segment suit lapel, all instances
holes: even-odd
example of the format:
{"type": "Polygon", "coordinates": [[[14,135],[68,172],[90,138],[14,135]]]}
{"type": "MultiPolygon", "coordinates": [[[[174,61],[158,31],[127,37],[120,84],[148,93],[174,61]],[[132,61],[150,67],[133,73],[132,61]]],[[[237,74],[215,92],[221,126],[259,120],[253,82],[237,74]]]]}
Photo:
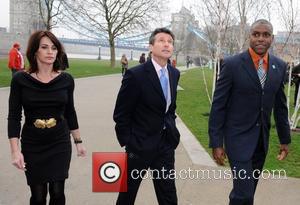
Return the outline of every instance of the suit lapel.
{"type": "Polygon", "coordinates": [[[265,84],[265,89],[266,89],[273,85],[276,85],[279,70],[279,66],[274,59],[272,55],[269,54],[268,71],[267,78],[265,84]]]}
{"type": "Polygon", "coordinates": [[[148,76],[148,77],[150,80],[150,81],[155,89],[161,97],[165,104],[166,102],[159,79],[154,66],[151,61],[147,61],[145,65],[145,68],[147,72],[148,76]]]}
{"type": "MultiPolygon", "coordinates": [[[[264,90],[275,84],[278,79],[279,66],[274,59],[274,57],[270,54],[269,53],[269,58],[268,67],[267,76],[264,87],[264,90]]],[[[261,86],[257,72],[257,70],[256,70],[252,59],[248,51],[247,51],[243,53],[242,52],[243,66],[254,82],[260,89],[262,89],[261,86]]]]}
{"type": "Polygon", "coordinates": [[[174,82],[173,69],[172,71],[173,67],[172,69],[169,65],[167,67],[169,75],[170,92],[171,96],[171,104],[172,102],[173,101],[176,88],[174,86],[174,82]]]}
{"type": "Polygon", "coordinates": [[[248,51],[245,52],[241,54],[242,56],[243,62],[243,66],[257,87],[258,86],[260,89],[261,87],[260,81],[258,76],[257,71],[254,64],[252,59],[248,51]]]}

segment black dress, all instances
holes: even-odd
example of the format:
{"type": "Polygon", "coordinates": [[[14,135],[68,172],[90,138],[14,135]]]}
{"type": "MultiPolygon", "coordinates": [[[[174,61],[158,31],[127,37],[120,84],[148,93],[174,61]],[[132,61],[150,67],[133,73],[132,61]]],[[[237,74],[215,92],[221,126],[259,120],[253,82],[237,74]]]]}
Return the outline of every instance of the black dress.
{"type": "Polygon", "coordinates": [[[73,100],[74,80],[70,74],[63,72],[48,83],[44,83],[39,81],[26,72],[18,72],[12,78],[9,100],[8,129],[8,138],[19,137],[21,132],[21,148],[26,166],[27,171],[25,173],[28,185],[37,184],[61,180],[68,178],[68,173],[71,157],[71,150],[70,131],[78,128],[77,118],[73,100]],[[35,127],[34,123],[36,119],[49,119],[54,117],[57,124],[53,127],[43,129],[35,127]],[[21,130],[22,107],[24,111],[25,122],[21,130]]]}

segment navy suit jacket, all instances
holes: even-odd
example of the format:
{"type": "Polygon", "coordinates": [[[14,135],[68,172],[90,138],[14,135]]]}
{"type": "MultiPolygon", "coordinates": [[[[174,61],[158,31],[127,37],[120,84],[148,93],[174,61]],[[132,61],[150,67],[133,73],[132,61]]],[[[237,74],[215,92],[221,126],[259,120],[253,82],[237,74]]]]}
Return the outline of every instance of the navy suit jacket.
{"type": "Polygon", "coordinates": [[[180,75],[179,71],[175,68],[169,65],[167,65],[169,76],[171,99],[171,103],[167,112],[166,112],[166,103],[159,79],[151,60],[128,70],[124,76],[118,95],[113,116],[116,123],[115,129],[118,140],[121,146],[125,146],[138,153],[151,154],[157,149],[162,136],[162,132],[165,126],[167,138],[174,149],[178,146],[180,135],[176,127],[175,122],[176,114],[175,116],[177,89],[177,86],[180,75]]]}
{"type": "Polygon", "coordinates": [[[240,54],[225,59],[222,65],[222,70],[219,78],[217,82],[210,114],[209,125],[210,148],[224,147],[225,144],[225,149],[229,159],[240,161],[245,161],[250,160],[254,152],[261,132],[262,133],[265,151],[267,153],[268,149],[270,122],[270,117],[273,109],[279,140],[281,144],[288,144],[291,142],[287,108],[286,103],[286,97],[284,91],[284,80],[287,66],[283,61],[273,55],[269,55],[267,78],[263,89],[262,90],[257,72],[249,52],[247,51],[240,54]]]}

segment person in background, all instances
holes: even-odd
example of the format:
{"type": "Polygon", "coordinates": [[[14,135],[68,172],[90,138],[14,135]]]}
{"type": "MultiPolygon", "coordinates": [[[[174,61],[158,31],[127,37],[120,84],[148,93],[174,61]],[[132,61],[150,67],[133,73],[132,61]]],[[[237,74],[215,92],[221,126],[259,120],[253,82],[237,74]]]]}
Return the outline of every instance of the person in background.
{"type": "Polygon", "coordinates": [[[187,56],[186,59],[186,66],[188,69],[191,62],[190,56],[187,56]]]}
{"type": "Polygon", "coordinates": [[[147,61],[151,60],[152,56],[152,52],[151,50],[148,54],[147,59],[147,61]]]}
{"type": "Polygon", "coordinates": [[[21,47],[19,43],[14,43],[13,46],[9,52],[8,66],[9,70],[10,68],[13,76],[18,71],[24,70],[25,67],[24,60],[23,56],[20,51],[21,47]]]}
{"type": "Polygon", "coordinates": [[[176,65],[177,63],[175,58],[172,59],[172,64],[171,62],[172,67],[176,68],[176,65]]]}
{"type": "MultiPolygon", "coordinates": [[[[295,87],[294,100],[294,104],[293,102],[294,107],[295,107],[297,103],[297,99],[299,87],[300,81],[300,62],[299,64],[292,68],[292,76],[295,87]]],[[[291,66],[293,66],[292,64],[291,66]]]]}
{"type": "Polygon", "coordinates": [[[11,151],[12,164],[18,169],[24,172],[31,191],[30,205],[46,205],[46,200],[48,192],[50,196],[49,205],[65,205],[65,179],[68,178],[68,173],[71,157],[71,145],[70,134],[72,135],[77,151],[77,156],[86,156],[86,151],[83,145],[79,129],[76,112],[74,106],[74,100],[73,96],[74,88],[74,78],[69,74],[60,70],[63,68],[62,55],[64,50],[58,39],[50,31],[37,31],[31,35],[26,53],[29,64],[28,72],[17,72],[13,77],[11,81],[9,100],[8,125],[8,135],[11,151]],[[22,110],[24,111],[25,119],[21,133],[21,126],[22,110]]]}
{"type": "Polygon", "coordinates": [[[171,65],[171,62],[170,57],[167,61],[167,64],[171,65]]]}
{"type": "Polygon", "coordinates": [[[140,64],[145,63],[146,59],[145,58],[145,53],[142,53],[140,57],[139,62],[140,64]]]}
{"type": "Polygon", "coordinates": [[[128,68],[128,62],[127,58],[125,54],[123,54],[121,58],[122,73],[122,75],[123,77],[128,68]]]}

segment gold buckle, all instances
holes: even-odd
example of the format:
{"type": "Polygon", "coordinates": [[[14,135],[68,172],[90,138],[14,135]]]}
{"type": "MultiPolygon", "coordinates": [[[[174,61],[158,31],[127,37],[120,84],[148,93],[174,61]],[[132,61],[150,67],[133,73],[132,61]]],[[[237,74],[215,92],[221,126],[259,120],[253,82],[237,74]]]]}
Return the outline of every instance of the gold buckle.
{"type": "Polygon", "coordinates": [[[33,123],[36,128],[40,128],[42,129],[47,128],[51,128],[55,126],[56,126],[56,119],[54,118],[49,118],[48,120],[44,119],[36,119],[34,123],[33,123]]]}

